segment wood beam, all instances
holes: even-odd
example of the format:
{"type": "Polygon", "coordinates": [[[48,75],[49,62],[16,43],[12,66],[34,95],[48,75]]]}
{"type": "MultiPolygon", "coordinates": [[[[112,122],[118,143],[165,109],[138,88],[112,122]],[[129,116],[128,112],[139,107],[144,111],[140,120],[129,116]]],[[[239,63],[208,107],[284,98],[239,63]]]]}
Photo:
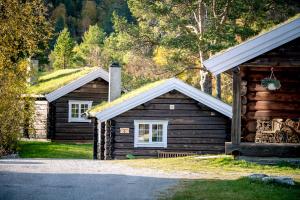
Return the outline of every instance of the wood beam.
{"type": "Polygon", "coordinates": [[[233,69],[233,115],[232,120],[231,137],[231,141],[233,145],[238,145],[240,144],[241,136],[241,82],[240,71],[239,67],[237,67],[233,69]]]}

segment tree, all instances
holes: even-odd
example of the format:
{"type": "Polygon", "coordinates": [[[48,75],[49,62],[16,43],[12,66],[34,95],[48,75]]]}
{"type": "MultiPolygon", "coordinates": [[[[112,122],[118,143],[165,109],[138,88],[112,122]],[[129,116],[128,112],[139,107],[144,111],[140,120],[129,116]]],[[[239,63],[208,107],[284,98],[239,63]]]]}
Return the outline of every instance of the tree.
{"type": "Polygon", "coordinates": [[[105,34],[103,30],[97,25],[94,25],[89,27],[88,31],[85,32],[83,37],[82,38],[82,43],[75,48],[77,59],[81,61],[81,65],[95,66],[99,66],[102,64],[101,59],[101,48],[103,48],[104,38],[105,40],[105,34]]]}
{"type": "Polygon", "coordinates": [[[24,105],[25,101],[24,95],[27,91],[27,81],[29,77],[28,64],[28,58],[35,55],[39,47],[45,48],[50,37],[52,29],[46,18],[47,11],[42,0],[29,1],[9,0],[0,0],[0,7],[0,76],[0,137],[0,155],[1,155],[15,151],[17,146],[17,141],[20,136],[20,127],[22,127],[24,121],[32,115],[31,109],[25,109],[24,105]]]}
{"type": "Polygon", "coordinates": [[[50,55],[50,59],[54,68],[57,69],[63,69],[71,67],[74,61],[74,53],[73,49],[75,45],[75,43],[72,38],[71,38],[67,28],[64,28],[62,32],[60,33],[56,43],[53,50],[50,55]]]}
{"type": "Polygon", "coordinates": [[[81,21],[82,28],[82,32],[83,34],[87,30],[89,26],[96,23],[97,21],[97,6],[96,2],[86,0],[88,1],[84,1],[83,7],[81,13],[82,20],[81,21]]]}
{"type": "MultiPolygon", "coordinates": [[[[255,35],[264,28],[269,27],[286,19],[296,11],[291,12],[291,5],[288,1],[258,0],[253,1],[235,0],[237,1],[229,0],[157,0],[150,1],[144,0],[128,0],[129,7],[133,15],[137,20],[140,31],[145,30],[153,30],[153,33],[159,33],[159,38],[157,46],[161,46],[174,52],[177,52],[173,50],[188,52],[192,67],[190,65],[186,66],[182,65],[181,70],[197,68],[200,69],[200,81],[201,89],[208,93],[212,94],[212,76],[203,65],[203,61],[216,52],[234,45],[251,36],[255,35]]],[[[177,59],[179,57],[169,56],[169,59],[177,59]]],[[[144,39],[149,41],[149,37],[144,39]]],[[[148,34],[143,32],[141,35],[148,34]]]]}

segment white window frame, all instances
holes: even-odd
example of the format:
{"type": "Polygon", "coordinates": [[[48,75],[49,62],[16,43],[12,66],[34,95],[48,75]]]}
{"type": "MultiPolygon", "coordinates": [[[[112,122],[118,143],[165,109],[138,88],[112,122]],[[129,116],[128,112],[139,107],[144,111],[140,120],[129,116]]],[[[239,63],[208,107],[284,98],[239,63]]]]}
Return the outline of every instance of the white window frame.
{"type": "Polygon", "coordinates": [[[82,113],[81,112],[81,104],[88,104],[88,108],[89,110],[92,106],[92,101],[88,101],[74,100],[69,100],[68,103],[68,122],[91,122],[91,120],[89,119],[83,118],[85,117],[80,117],[82,113]],[[77,118],[73,118],[72,115],[72,104],[79,104],[79,117],[77,118]]]}
{"type": "Polygon", "coordinates": [[[134,147],[158,147],[167,148],[167,139],[168,121],[166,120],[134,120],[134,147]],[[161,124],[163,125],[162,142],[152,142],[152,125],[154,124],[161,124]],[[149,124],[149,142],[140,142],[138,141],[139,131],[139,124],[149,124]]]}

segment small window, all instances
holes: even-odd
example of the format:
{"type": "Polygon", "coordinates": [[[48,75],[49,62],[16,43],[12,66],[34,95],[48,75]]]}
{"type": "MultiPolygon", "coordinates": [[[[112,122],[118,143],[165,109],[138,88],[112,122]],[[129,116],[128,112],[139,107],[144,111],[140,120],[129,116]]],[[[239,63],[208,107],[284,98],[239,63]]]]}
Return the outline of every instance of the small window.
{"type": "Polygon", "coordinates": [[[134,122],[135,126],[135,130],[134,131],[135,135],[134,140],[134,147],[162,147],[166,148],[167,146],[167,129],[168,121],[163,120],[158,121],[154,120],[135,120],[134,122]]]}
{"type": "Polygon", "coordinates": [[[87,119],[84,117],[84,113],[89,109],[90,109],[92,105],[92,101],[82,101],[70,100],[69,103],[69,117],[68,121],[71,122],[89,122],[92,120],[87,119]]]}

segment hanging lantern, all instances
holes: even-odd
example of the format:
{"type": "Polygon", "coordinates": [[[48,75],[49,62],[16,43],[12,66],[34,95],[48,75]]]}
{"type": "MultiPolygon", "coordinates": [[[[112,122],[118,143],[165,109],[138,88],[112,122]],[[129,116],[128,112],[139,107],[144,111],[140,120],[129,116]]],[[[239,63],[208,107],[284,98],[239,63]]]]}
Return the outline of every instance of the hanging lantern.
{"type": "Polygon", "coordinates": [[[273,70],[273,66],[271,69],[271,73],[269,77],[265,78],[262,80],[261,81],[261,85],[269,90],[273,91],[279,89],[281,86],[281,84],[279,80],[277,80],[275,76],[273,70]]]}

